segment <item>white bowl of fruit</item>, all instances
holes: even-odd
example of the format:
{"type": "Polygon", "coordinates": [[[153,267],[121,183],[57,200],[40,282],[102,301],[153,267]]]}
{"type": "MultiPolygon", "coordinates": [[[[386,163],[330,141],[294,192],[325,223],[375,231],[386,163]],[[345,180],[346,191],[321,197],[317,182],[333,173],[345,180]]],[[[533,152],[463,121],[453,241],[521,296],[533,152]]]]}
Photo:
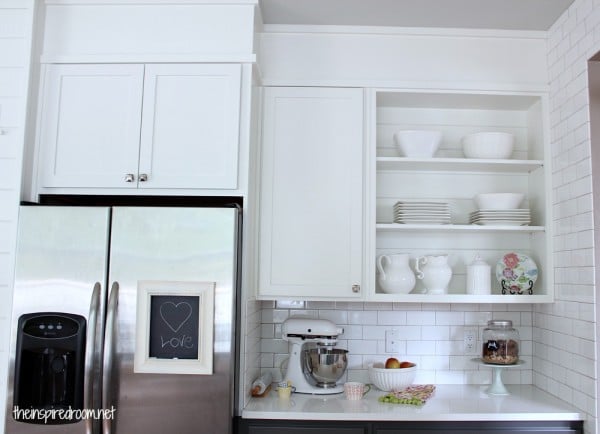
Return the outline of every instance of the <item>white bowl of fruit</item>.
{"type": "Polygon", "coordinates": [[[379,389],[383,391],[396,391],[404,389],[412,384],[416,375],[417,368],[417,364],[407,361],[400,361],[393,357],[386,359],[385,363],[374,363],[368,365],[368,371],[371,382],[379,389]]]}

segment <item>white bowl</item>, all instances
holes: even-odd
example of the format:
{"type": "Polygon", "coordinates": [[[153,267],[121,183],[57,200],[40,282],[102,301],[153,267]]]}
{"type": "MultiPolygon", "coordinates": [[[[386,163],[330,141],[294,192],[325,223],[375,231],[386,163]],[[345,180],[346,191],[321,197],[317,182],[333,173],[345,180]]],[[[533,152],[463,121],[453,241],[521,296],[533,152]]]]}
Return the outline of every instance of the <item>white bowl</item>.
{"type": "Polygon", "coordinates": [[[368,369],[370,380],[377,388],[383,391],[401,390],[409,386],[413,383],[417,370],[417,364],[409,368],[405,368],[385,369],[382,364],[369,364],[368,369]]]}
{"type": "Polygon", "coordinates": [[[401,156],[416,158],[426,158],[433,157],[441,142],[442,135],[440,131],[417,130],[404,130],[394,133],[394,141],[401,156]]]}
{"type": "Polygon", "coordinates": [[[483,193],[475,196],[474,200],[478,209],[493,210],[503,210],[518,209],[521,203],[524,199],[525,195],[521,193],[483,193]]]}
{"type": "Polygon", "coordinates": [[[514,145],[514,135],[509,133],[499,132],[481,132],[468,135],[462,138],[463,152],[466,158],[493,159],[506,159],[511,157],[514,145]]]}

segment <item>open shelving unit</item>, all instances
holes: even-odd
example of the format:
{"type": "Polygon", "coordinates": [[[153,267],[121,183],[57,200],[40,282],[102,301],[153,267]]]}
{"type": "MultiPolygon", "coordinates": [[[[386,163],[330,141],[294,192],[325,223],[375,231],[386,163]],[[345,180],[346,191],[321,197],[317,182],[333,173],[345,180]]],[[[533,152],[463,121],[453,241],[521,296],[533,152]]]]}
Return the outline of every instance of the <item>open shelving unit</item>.
{"type": "Polygon", "coordinates": [[[542,93],[508,93],[437,91],[420,92],[389,89],[373,89],[366,107],[370,107],[368,148],[370,152],[367,188],[369,200],[367,247],[368,251],[366,268],[368,277],[367,299],[377,301],[432,303],[548,303],[553,301],[551,200],[550,183],[549,147],[547,135],[546,95],[542,93]],[[413,269],[416,256],[448,254],[453,273],[447,294],[439,295],[424,294],[421,280],[410,294],[387,294],[377,285],[376,258],[381,254],[408,253],[411,257],[410,265],[413,269]],[[531,226],[498,226],[469,224],[469,213],[477,209],[473,199],[477,193],[517,192],[526,194],[521,208],[531,208],[531,226]],[[493,272],[504,253],[520,252],[534,259],[540,273],[532,295],[503,295],[493,272]],[[505,131],[515,135],[515,148],[510,159],[475,159],[463,158],[461,138],[467,134],[481,131],[505,131]],[[441,225],[393,223],[393,205],[400,200],[448,202],[451,213],[451,224],[441,225]],[[433,158],[411,158],[400,156],[392,140],[394,132],[404,129],[438,130],[443,134],[442,144],[433,158]],[[492,268],[492,295],[466,295],[466,267],[478,253],[492,268]]]}

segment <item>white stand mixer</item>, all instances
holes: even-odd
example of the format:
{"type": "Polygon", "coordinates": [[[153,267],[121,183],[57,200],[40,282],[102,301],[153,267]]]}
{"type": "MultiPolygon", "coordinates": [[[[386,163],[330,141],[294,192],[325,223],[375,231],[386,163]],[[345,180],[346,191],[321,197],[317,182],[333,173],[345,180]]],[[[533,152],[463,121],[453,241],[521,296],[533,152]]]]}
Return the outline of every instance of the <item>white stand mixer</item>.
{"type": "Polygon", "coordinates": [[[337,338],[344,330],[328,320],[322,320],[296,317],[287,319],[282,326],[282,337],[290,343],[290,353],[285,381],[289,381],[295,388],[295,393],[318,394],[335,394],[343,392],[343,385],[335,384],[343,375],[347,366],[347,350],[333,349],[337,342],[337,338]]]}

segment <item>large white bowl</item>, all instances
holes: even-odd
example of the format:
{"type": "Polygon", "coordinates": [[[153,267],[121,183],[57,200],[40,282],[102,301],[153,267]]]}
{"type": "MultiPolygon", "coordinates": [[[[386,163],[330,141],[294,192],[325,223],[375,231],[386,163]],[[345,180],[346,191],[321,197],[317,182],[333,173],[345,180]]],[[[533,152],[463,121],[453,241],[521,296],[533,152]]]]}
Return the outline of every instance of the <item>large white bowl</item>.
{"type": "Polygon", "coordinates": [[[401,156],[416,158],[426,158],[433,157],[440,145],[442,136],[441,132],[437,131],[421,130],[404,130],[394,133],[394,141],[401,156]]]}
{"type": "Polygon", "coordinates": [[[370,380],[377,388],[383,391],[401,390],[409,386],[413,383],[417,370],[417,365],[407,368],[385,369],[382,364],[369,364],[368,369],[370,380]]]}
{"type": "Polygon", "coordinates": [[[483,193],[475,196],[474,200],[478,209],[493,210],[500,210],[518,209],[521,203],[524,199],[525,195],[521,193],[483,193]]]}
{"type": "Polygon", "coordinates": [[[510,158],[514,147],[514,135],[510,133],[498,132],[481,132],[467,135],[462,138],[463,152],[466,158],[491,159],[505,159],[510,158]]]}

